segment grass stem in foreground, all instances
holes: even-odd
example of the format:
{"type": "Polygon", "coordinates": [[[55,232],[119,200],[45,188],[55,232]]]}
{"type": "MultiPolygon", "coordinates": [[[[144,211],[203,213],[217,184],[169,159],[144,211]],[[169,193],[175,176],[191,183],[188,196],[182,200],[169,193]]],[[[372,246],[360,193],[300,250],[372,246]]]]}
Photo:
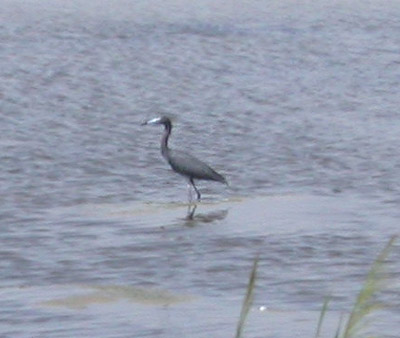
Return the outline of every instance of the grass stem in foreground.
{"type": "Polygon", "coordinates": [[[238,323],[235,337],[238,338],[242,337],[242,334],[246,320],[252,304],[253,302],[254,291],[258,265],[259,259],[258,255],[254,261],[252,270],[250,274],[249,282],[248,282],[246,295],[244,299],[238,323]]]}
{"type": "Polygon", "coordinates": [[[361,325],[367,315],[378,308],[379,308],[378,304],[373,301],[373,297],[381,288],[381,284],[383,280],[382,273],[383,273],[384,263],[397,237],[398,236],[393,236],[374,262],[367,276],[363,286],[359,293],[343,332],[342,338],[351,338],[359,336],[361,325]]]}

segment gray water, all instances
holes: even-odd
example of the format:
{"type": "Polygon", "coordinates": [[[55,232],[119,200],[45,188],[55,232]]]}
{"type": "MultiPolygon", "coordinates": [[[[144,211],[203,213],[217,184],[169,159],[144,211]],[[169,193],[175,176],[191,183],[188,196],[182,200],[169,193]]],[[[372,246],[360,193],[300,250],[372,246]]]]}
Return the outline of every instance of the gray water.
{"type": "MultiPolygon", "coordinates": [[[[246,328],[245,337],[313,337],[324,297],[332,296],[323,336],[334,337],[340,316],[348,314],[373,260],[398,229],[400,194],[400,126],[399,122],[400,54],[400,3],[393,1],[248,1],[242,2],[169,0],[165,1],[32,1],[2,0],[0,15],[0,337],[233,337],[254,256],[260,256],[256,295],[246,328]],[[187,149],[228,177],[229,187],[210,182],[198,183],[205,200],[198,206],[192,220],[186,218],[186,182],[170,170],[159,154],[160,127],[140,127],[140,121],[166,113],[176,118],[170,147],[187,149]]],[[[377,297],[386,307],[374,313],[366,331],[385,337],[399,337],[399,247],[396,243],[388,260],[387,282],[377,297]]]]}

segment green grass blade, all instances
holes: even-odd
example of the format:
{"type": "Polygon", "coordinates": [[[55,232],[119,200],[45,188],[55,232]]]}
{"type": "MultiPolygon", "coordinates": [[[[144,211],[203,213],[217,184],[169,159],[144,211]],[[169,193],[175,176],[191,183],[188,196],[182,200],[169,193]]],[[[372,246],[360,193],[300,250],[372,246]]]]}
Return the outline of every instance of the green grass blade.
{"type": "Polygon", "coordinates": [[[319,319],[316,333],[315,338],[321,337],[320,336],[323,320],[324,318],[327,310],[329,301],[330,301],[330,297],[326,297],[324,301],[322,309],[320,315],[319,319]]]}
{"type": "Polygon", "coordinates": [[[246,293],[242,306],[235,337],[238,338],[242,337],[242,334],[246,320],[252,304],[253,300],[257,271],[259,259],[258,255],[254,261],[252,270],[251,271],[246,293]]]}
{"type": "Polygon", "coordinates": [[[358,295],[358,296],[351,312],[343,333],[342,338],[355,338],[359,333],[361,325],[367,315],[378,308],[379,306],[372,301],[373,296],[381,288],[380,285],[382,281],[382,275],[384,263],[397,237],[398,236],[393,236],[374,262],[367,276],[364,284],[358,295]]]}
{"type": "Polygon", "coordinates": [[[341,314],[340,317],[339,322],[335,336],[335,338],[339,338],[340,337],[341,327],[342,329],[343,314],[341,314]]]}

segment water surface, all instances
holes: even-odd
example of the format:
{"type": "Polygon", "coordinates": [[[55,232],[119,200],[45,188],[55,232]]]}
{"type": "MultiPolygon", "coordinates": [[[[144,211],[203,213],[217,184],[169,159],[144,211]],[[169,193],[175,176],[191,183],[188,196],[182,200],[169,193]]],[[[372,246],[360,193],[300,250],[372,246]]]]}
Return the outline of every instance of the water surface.
{"type": "MultiPolygon", "coordinates": [[[[219,1],[112,1],[3,1],[0,17],[0,244],[0,334],[6,337],[205,337],[233,337],[253,258],[261,255],[255,301],[246,331],[247,337],[309,337],[314,334],[325,295],[333,296],[324,334],[332,338],[341,313],[348,313],[372,261],[398,228],[400,192],[400,131],[398,121],[400,70],[400,6],[397,2],[333,1],[248,1],[238,5],[219,1]],[[205,198],[191,219],[186,219],[186,188],[184,180],[170,170],[158,151],[162,128],[141,127],[139,122],[162,113],[176,117],[170,146],[188,150],[228,177],[230,187],[208,182],[198,184],[205,198]]],[[[399,312],[399,244],[394,246],[387,269],[389,282],[378,298],[387,306],[375,316],[368,330],[384,337],[397,337],[399,312]]]]}

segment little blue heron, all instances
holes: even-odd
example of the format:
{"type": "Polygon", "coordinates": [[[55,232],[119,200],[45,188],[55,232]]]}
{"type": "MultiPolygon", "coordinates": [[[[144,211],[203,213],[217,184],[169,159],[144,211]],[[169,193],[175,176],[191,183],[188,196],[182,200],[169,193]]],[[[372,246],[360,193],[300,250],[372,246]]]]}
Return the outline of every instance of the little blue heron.
{"type": "MultiPolygon", "coordinates": [[[[164,125],[165,130],[161,142],[161,151],[162,155],[167,161],[175,172],[182,175],[187,178],[189,183],[194,189],[197,195],[197,200],[200,200],[201,195],[194,183],[194,179],[217,181],[222,183],[227,184],[225,177],[218,173],[209,166],[191,155],[185,152],[170,149],[168,146],[168,139],[171,133],[172,127],[171,120],[165,116],[161,116],[142,123],[142,125],[148,125],[159,124],[164,125]]],[[[188,197],[191,203],[191,193],[188,197]]]]}

